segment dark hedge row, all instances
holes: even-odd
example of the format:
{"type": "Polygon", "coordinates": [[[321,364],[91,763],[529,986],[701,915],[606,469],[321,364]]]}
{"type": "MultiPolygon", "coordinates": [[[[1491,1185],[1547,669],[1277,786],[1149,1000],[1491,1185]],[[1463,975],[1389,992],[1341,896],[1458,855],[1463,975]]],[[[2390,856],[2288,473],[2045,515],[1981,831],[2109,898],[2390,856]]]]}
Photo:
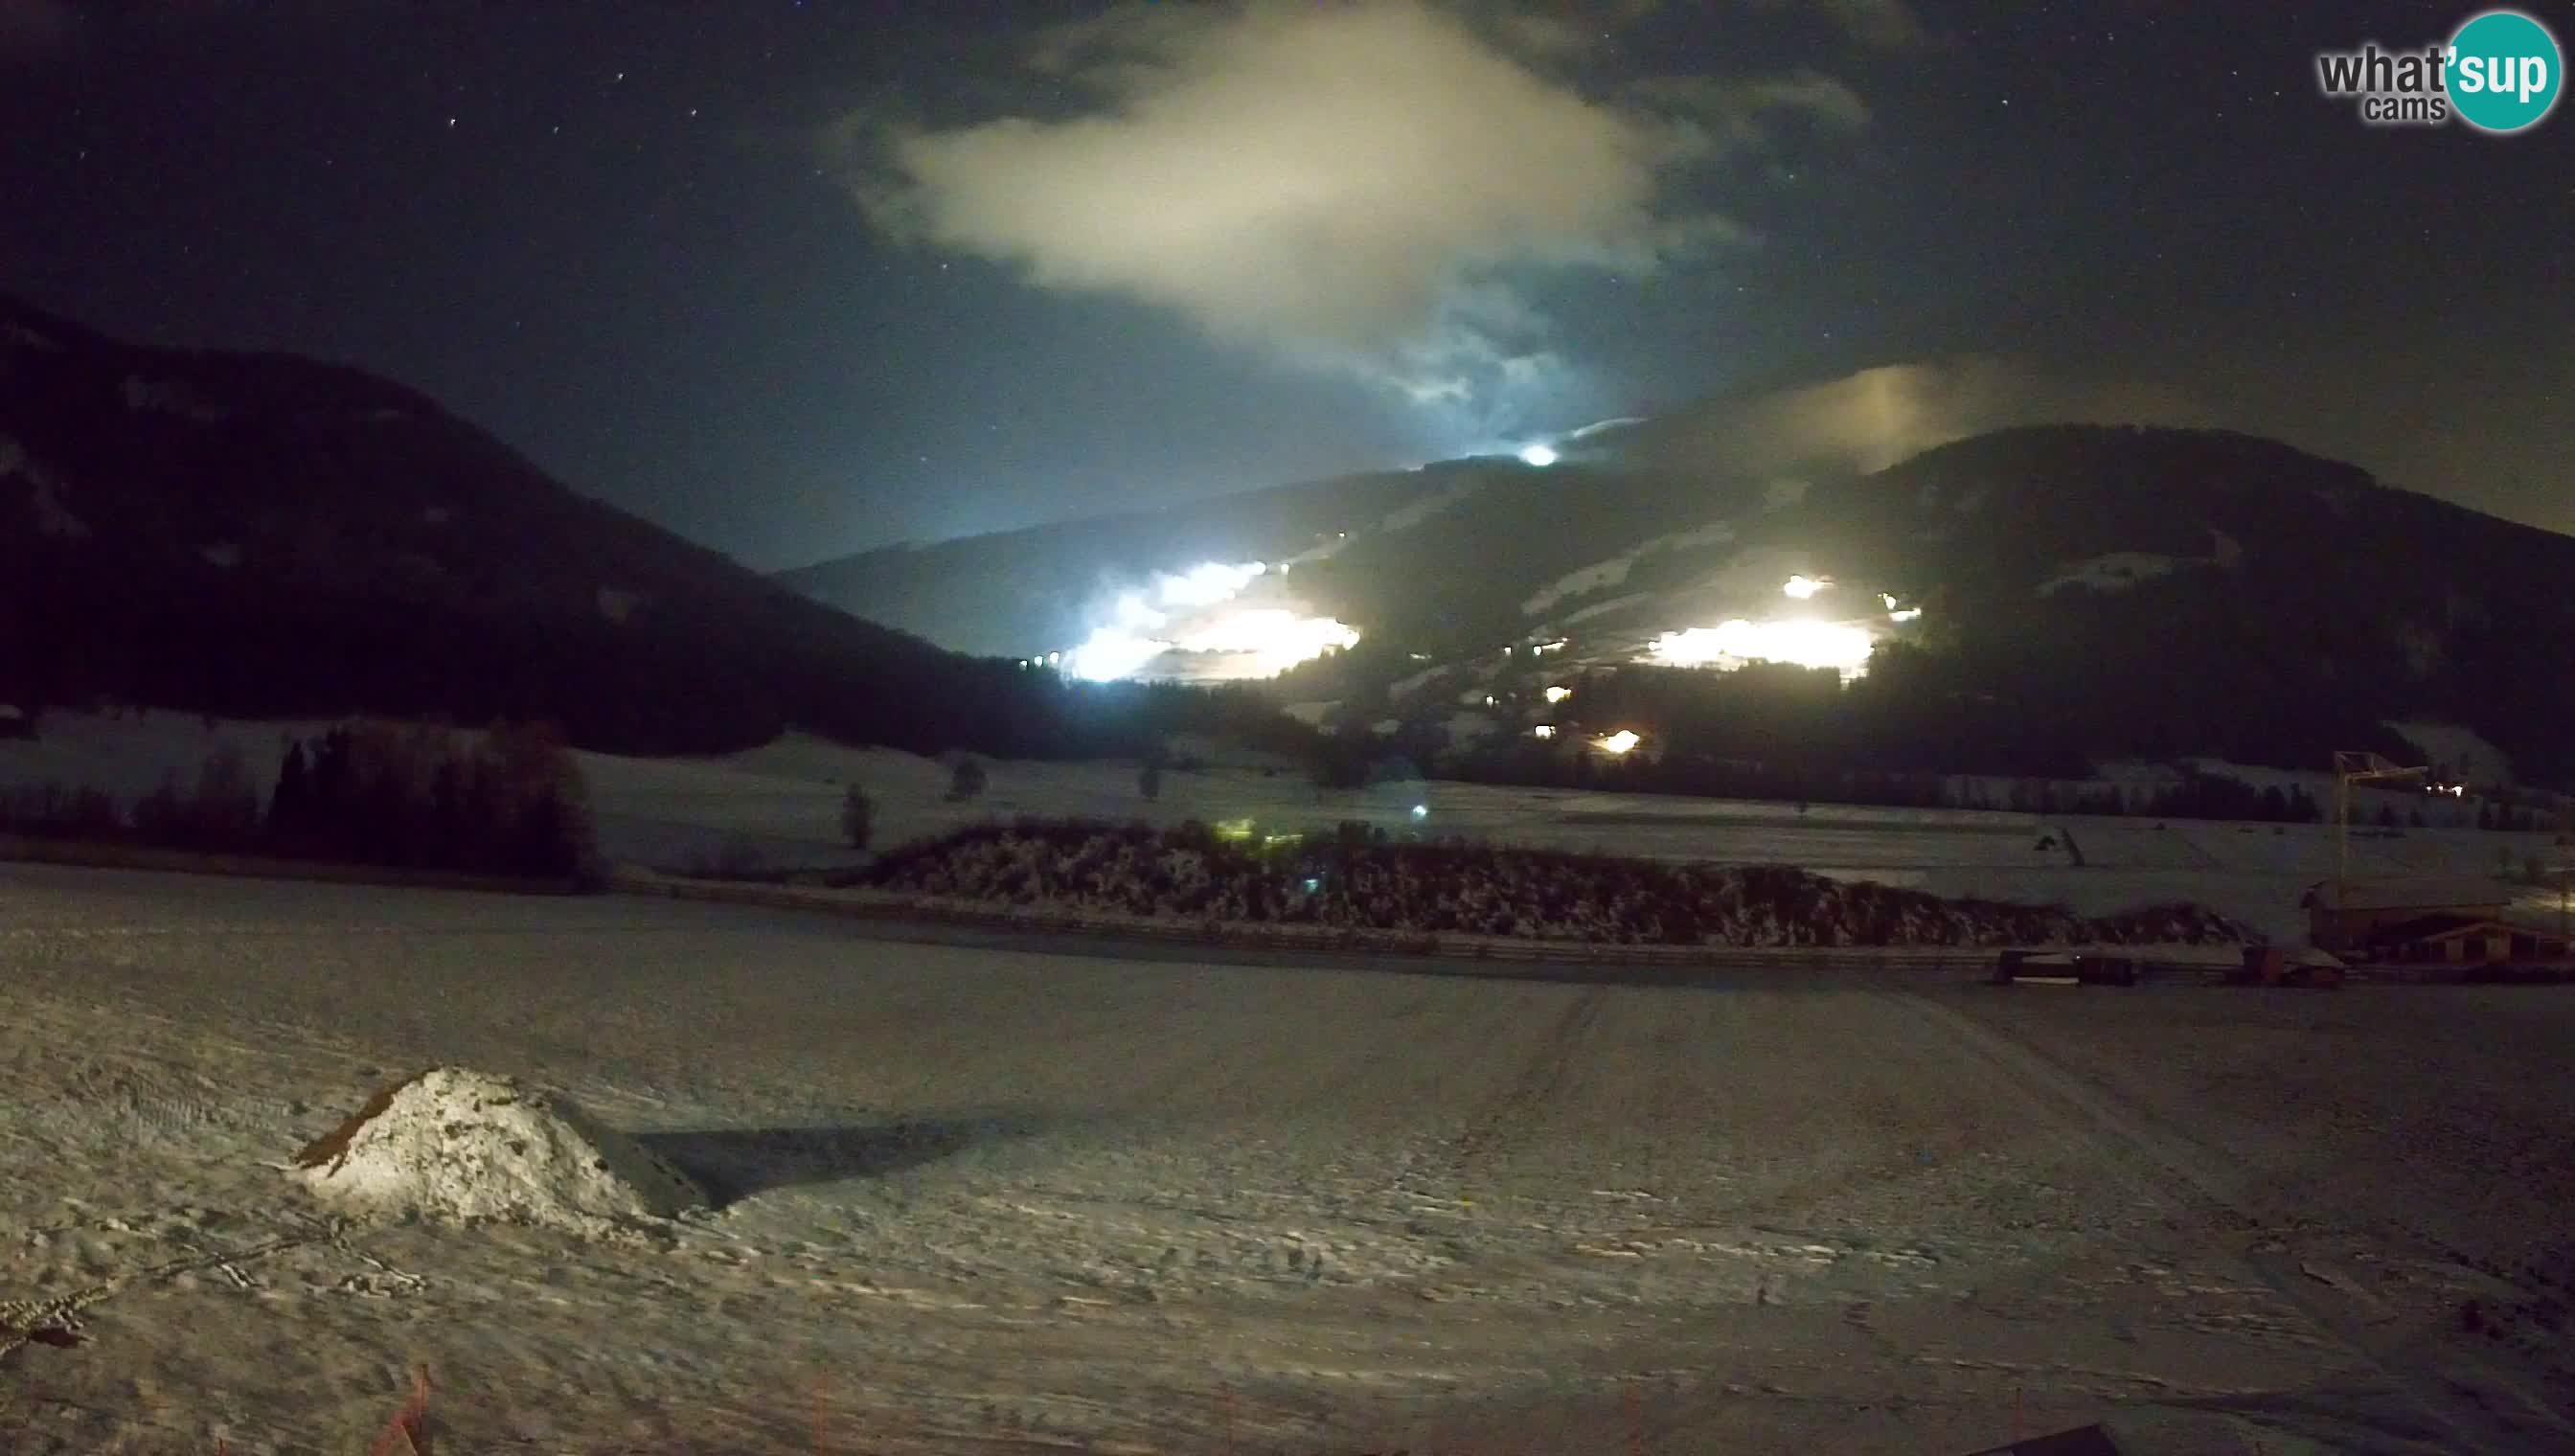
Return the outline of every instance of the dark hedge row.
{"type": "Polygon", "coordinates": [[[1105,911],[1148,916],[1620,943],[1780,946],[2002,945],[2048,943],[2214,943],[2252,939],[2246,928],[2202,907],[2177,903],[2092,919],[2058,907],[1960,900],[1868,882],[1833,880],[1790,866],[1681,865],[1557,851],[1449,842],[1390,841],[1357,825],[1296,836],[1231,836],[1197,823],[1169,829],[1080,822],[975,825],[891,852],[874,864],[868,880],[875,887],[1000,904],[1105,911]]]}

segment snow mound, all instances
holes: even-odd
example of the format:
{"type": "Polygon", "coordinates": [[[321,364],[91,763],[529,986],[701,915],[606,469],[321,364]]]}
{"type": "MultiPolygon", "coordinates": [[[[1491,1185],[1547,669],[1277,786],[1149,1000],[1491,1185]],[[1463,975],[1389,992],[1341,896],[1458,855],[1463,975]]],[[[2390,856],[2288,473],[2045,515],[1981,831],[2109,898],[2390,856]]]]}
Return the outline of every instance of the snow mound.
{"type": "Polygon", "coordinates": [[[379,1091],[341,1127],[301,1151],[293,1174],[319,1197],[364,1215],[395,1218],[411,1214],[456,1221],[496,1219],[595,1233],[678,1214],[711,1202],[705,1190],[681,1170],[626,1135],[611,1130],[560,1095],[530,1089],[514,1079],[456,1067],[438,1067],[379,1091]]]}

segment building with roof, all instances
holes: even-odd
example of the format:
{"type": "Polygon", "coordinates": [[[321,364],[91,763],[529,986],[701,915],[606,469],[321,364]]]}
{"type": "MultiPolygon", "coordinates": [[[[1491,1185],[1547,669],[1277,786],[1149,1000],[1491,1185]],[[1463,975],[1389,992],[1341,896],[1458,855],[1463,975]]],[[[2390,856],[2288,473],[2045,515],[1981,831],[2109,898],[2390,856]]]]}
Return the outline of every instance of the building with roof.
{"type": "Polygon", "coordinates": [[[2449,913],[2436,913],[2374,927],[2369,936],[2370,959],[2381,962],[2474,965],[2502,962],[2514,958],[2516,935],[2512,927],[2499,920],[2449,913]]]}
{"type": "Polygon", "coordinates": [[[2451,946],[2469,963],[2487,958],[2482,952],[2500,934],[2503,948],[2490,958],[2501,959],[2512,953],[2511,930],[2502,923],[2512,892],[2496,880],[2472,877],[2407,876],[2326,880],[2311,886],[2299,902],[2308,915],[2310,944],[2338,956],[2365,957],[2394,943],[2411,944],[2433,936],[2446,958],[2451,946]]]}

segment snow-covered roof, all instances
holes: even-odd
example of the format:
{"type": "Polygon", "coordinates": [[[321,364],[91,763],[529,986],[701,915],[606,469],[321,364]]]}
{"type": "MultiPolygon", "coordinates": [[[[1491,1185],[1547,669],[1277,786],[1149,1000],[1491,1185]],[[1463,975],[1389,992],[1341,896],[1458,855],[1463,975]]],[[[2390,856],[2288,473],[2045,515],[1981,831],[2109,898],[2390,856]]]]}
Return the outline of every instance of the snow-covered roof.
{"type": "Polygon", "coordinates": [[[2310,887],[2302,903],[2318,908],[2360,910],[2399,909],[2434,909],[2464,907],[2500,907],[2512,901],[2511,891],[2499,882],[2487,878],[2444,876],[2376,876],[2337,881],[2328,879],[2310,887]]]}
{"type": "Polygon", "coordinates": [[[2391,722],[2385,726],[2410,742],[2416,749],[2458,777],[2478,783],[2510,783],[2513,777],[2507,755],[2472,729],[2454,725],[2423,722],[2391,722]]]}

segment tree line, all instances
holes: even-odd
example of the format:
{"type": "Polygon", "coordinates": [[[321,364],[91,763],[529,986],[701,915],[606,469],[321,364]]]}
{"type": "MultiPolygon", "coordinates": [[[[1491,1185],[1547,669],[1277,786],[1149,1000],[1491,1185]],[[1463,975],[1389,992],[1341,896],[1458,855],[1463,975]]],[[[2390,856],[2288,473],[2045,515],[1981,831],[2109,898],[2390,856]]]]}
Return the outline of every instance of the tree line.
{"type": "Polygon", "coordinates": [[[0,826],[31,835],[131,842],[190,850],[554,880],[591,878],[598,864],[585,783],[557,728],[542,725],[507,724],[470,735],[435,727],[365,721],[332,728],[311,739],[287,738],[272,785],[264,793],[241,750],[228,742],[208,753],[191,779],[175,769],[129,806],[95,786],[25,785],[0,795],[0,826]]]}

